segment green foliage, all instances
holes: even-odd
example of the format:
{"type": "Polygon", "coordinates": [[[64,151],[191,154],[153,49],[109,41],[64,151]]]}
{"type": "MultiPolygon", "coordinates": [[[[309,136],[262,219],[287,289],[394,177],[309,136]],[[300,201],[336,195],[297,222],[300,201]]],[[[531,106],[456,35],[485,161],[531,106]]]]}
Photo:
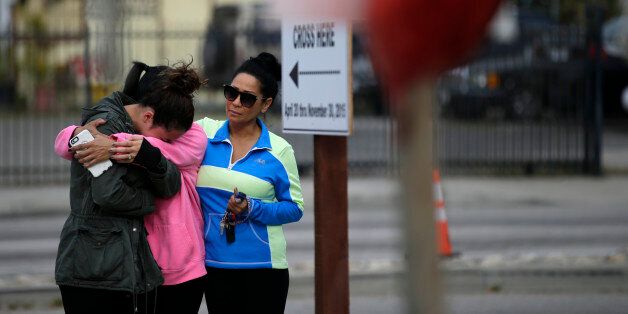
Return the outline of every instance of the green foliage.
{"type": "Polygon", "coordinates": [[[31,14],[26,18],[27,24],[26,32],[35,39],[34,40],[30,40],[26,46],[24,65],[26,69],[33,77],[37,82],[41,82],[45,81],[51,69],[49,63],[48,58],[49,42],[45,39],[47,30],[47,27],[42,13],[37,14],[31,14]]]}

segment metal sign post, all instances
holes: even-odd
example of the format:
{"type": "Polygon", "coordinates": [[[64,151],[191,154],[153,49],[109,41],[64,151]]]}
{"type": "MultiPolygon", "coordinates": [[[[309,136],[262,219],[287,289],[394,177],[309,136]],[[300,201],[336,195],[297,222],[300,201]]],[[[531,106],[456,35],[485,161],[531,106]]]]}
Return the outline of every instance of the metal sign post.
{"type": "Polygon", "coordinates": [[[315,313],[349,313],[348,225],[348,205],[347,184],[348,180],[347,159],[347,136],[351,133],[352,125],[351,59],[351,35],[349,25],[343,22],[326,20],[314,21],[291,21],[283,20],[282,25],[282,82],[282,110],[283,132],[288,133],[314,134],[315,218],[315,313]]]}

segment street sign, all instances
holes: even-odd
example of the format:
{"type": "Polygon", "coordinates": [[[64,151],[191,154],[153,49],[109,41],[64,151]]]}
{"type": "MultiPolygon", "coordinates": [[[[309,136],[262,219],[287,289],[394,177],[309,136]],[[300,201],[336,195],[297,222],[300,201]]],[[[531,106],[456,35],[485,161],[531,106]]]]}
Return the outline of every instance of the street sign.
{"type": "Polygon", "coordinates": [[[351,133],[352,125],[352,107],[350,47],[351,43],[350,27],[346,22],[329,20],[312,21],[296,20],[283,20],[282,25],[282,108],[283,133],[295,133],[346,136],[351,133]]]}
{"type": "Polygon", "coordinates": [[[283,132],[288,133],[314,134],[315,274],[315,313],[349,314],[349,284],[348,249],[347,136],[351,133],[352,120],[351,63],[350,29],[347,23],[329,19],[316,21],[283,19],[282,25],[282,110],[283,132]]]}

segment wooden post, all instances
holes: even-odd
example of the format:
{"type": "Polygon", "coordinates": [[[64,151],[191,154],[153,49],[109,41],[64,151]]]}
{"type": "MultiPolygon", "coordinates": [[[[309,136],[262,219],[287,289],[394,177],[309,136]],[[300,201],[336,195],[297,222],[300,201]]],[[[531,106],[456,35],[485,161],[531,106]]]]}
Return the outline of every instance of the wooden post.
{"type": "Polygon", "coordinates": [[[414,86],[398,106],[396,111],[399,129],[400,169],[403,194],[401,198],[405,214],[403,218],[405,224],[404,233],[408,264],[408,271],[406,277],[406,285],[408,313],[442,313],[440,273],[437,266],[438,262],[435,243],[434,212],[432,196],[433,144],[433,124],[432,107],[435,84],[431,81],[427,81],[414,86]]]}
{"type": "Polygon", "coordinates": [[[347,189],[348,181],[347,158],[347,137],[314,135],[314,151],[315,237],[315,314],[342,314],[349,313],[348,246],[348,196],[347,189]]]}

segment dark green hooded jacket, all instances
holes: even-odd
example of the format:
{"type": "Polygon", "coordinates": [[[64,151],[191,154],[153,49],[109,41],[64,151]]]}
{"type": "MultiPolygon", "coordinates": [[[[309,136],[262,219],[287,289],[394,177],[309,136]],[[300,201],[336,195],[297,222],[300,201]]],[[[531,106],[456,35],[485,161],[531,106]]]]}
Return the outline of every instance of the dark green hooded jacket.
{"type": "MultiPolygon", "coordinates": [[[[180,190],[180,173],[174,164],[161,156],[158,166],[152,171],[132,165],[114,163],[111,167],[98,177],[93,177],[90,172],[74,159],[71,164],[70,205],[71,212],[62,229],[56,261],[55,274],[56,284],[61,285],[127,291],[135,293],[141,293],[152,290],[163,282],[161,273],[152,255],[146,239],[143,216],[154,211],[154,197],[170,197],[180,190]]],[[[132,99],[122,93],[116,92],[102,100],[93,107],[83,109],[81,125],[101,117],[108,122],[98,127],[99,132],[109,135],[122,132],[127,133],[137,133],[130,118],[123,106],[133,103],[132,99]]]]}

